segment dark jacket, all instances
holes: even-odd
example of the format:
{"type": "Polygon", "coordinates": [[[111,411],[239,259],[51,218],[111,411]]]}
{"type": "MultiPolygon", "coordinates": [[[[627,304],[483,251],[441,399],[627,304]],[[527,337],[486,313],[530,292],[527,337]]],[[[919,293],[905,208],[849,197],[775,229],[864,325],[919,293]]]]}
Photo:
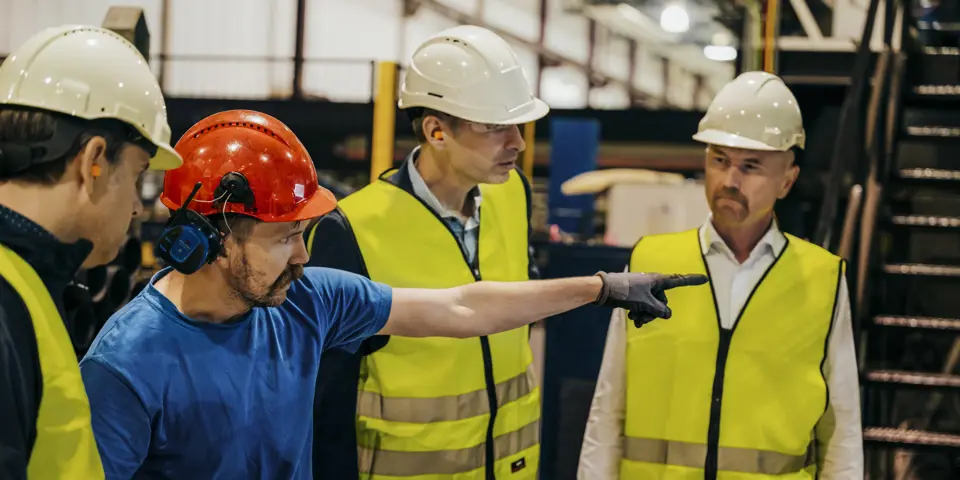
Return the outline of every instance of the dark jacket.
{"type": "MultiPolygon", "coordinates": [[[[31,317],[23,301],[8,282],[0,276],[0,479],[26,479],[26,470],[36,438],[36,425],[42,393],[42,378],[36,339],[31,317]]],[[[66,318],[63,293],[92,249],[91,243],[84,240],[69,245],[61,242],[40,226],[0,204],[0,243],[12,250],[34,268],[50,293],[61,315],[66,318]]]]}
{"type": "MultiPolygon", "coordinates": [[[[322,356],[316,390],[314,418],[314,478],[318,480],[348,480],[359,478],[356,431],[356,402],[361,360],[362,356],[375,352],[387,344],[389,337],[377,336],[364,341],[355,355],[342,350],[327,350],[322,356]]],[[[317,225],[313,240],[310,265],[341,269],[369,277],[358,245],[348,221],[338,208],[322,218],[317,225]]],[[[410,157],[388,181],[413,195],[413,188],[409,177],[410,157]]],[[[532,196],[529,181],[520,173],[527,195],[527,218],[529,223],[532,207],[532,196]]],[[[531,251],[529,266],[530,278],[540,278],[531,251]]]]}

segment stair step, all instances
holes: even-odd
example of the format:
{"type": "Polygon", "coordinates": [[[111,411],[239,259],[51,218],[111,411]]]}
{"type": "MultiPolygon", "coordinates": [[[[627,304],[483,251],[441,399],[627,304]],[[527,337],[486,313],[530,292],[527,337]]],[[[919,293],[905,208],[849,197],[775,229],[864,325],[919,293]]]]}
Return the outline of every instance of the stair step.
{"type": "Polygon", "coordinates": [[[960,56],[960,48],[956,47],[932,47],[928,46],[923,48],[923,55],[940,56],[960,56]]]}
{"type": "Polygon", "coordinates": [[[947,32],[960,32],[960,22],[945,22],[917,20],[917,29],[947,32]]]}
{"type": "Polygon", "coordinates": [[[918,85],[913,88],[914,94],[922,96],[930,96],[955,97],[960,98],[960,85],[918,85]]]}
{"type": "Polygon", "coordinates": [[[960,332],[960,319],[941,318],[898,315],[883,315],[874,317],[874,324],[878,326],[901,328],[918,329],[941,331],[949,331],[960,332]]]}
{"type": "Polygon", "coordinates": [[[954,126],[907,126],[906,129],[908,135],[915,137],[944,138],[955,138],[960,137],[960,127],[954,126]]]}
{"type": "Polygon", "coordinates": [[[939,447],[960,448],[960,435],[956,435],[937,433],[915,430],[908,430],[892,428],[878,427],[872,427],[864,429],[863,434],[864,442],[883,445],[901,447],[939,447]]]}
{"type": "Polygon", "coordinates": [[[883,266],[884,273],[898,275],[921,276],[952,277],[956,277],[960,278],[960,266],[937,265],[923,264],[888,264],[883,266]]]}
{"type": "Polygon", "coordinates": [[[932,181],[960,181],[960,170],[933,169],[931,168],[910,168],[899,170],[900,179],[909,180],[932,181]]]}
{"type": "Polygon", "coordinates": [[[960,376],[954,375],[935,373],[922,373],[906,371],[880,370],[868,372],[866,376],[867,380],[872,383],[911,386],[942,388],[960,388],[960,376]]]}
{"type": "Polygon", "coordinates": [[[902,226],[917,227],[952,228],[960,228],[960,217],[935,216],[915,215],[895,215],[891,217],[891,222],[895,225],[902,226]]]}

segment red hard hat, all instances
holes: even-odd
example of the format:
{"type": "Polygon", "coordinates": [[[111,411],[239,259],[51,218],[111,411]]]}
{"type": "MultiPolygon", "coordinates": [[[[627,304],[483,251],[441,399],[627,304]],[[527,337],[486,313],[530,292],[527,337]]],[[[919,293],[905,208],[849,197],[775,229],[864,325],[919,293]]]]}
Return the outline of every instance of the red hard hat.
{"type": "Polygon", "coordinates": [[[200,121],[181,137],[174,149],[183,157],[183,166],[165,172],[164,186],[160,201],[169,208],[179,210],[198,181],[203,184],[188,208],[205,216],[223,212],[244,214],[266,222],[291,222],[316,218],[332,211],[336,205],[336,199],[331,192],[319,186],[316,170],[309,154],[293,132],[279,120],[263,113],[246,110],[231,110],[212,115],[200,121]],[[236,197],[224,206],[221,202],[226,195],[217,191],[223,177],[232,173],[240,173],[246,180],[253,198],[245,204],[236,202],[236,197]]]}

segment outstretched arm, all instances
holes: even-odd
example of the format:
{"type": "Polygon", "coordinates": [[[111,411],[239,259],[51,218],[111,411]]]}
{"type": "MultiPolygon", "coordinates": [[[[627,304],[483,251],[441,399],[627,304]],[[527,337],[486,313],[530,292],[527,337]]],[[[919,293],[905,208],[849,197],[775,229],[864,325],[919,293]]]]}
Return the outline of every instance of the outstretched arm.
{"type": "Polygon", "coordinates": [[[705,283],[707,279],[701,275],[665,275],[634,273],[610,273],[596,276],[522,282],[480,282],[444,290],[412,289],[394,289],[390,315],[380,334],[414,337],[431,337],[435,336],[465,338],[492,334],[518,328],[543,318],[565,312],[592,302],[611,307],[622,307],[649,318],[669,318],[671,313],[665,302],[664,291],[671,288],[705,283]]]}

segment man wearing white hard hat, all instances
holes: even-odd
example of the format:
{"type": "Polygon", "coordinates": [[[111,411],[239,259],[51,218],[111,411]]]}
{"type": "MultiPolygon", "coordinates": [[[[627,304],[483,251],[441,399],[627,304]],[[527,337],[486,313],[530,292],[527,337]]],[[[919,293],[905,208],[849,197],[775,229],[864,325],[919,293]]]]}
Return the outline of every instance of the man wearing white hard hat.
{"type": "Polygon", "coordinates": [[[633,250],[629,271],[696,272],[710,276],[709,284],[666,293],[675,313],[670,320],[652,323],[639,329],[628,328],[621,312],[615,312],[610,325],[603,360],[582,447],[578,479],[586,480],[685,478],[709,479],[807,479],[846,480],[863,478],[862,438],[858,380],[843,260],[825,250],[779,230],[773,211],[774,204],[789,193],[800,171],[794,154],[804,147],[805,133],[797,100],[779,77],[765,72],[746,72],[724,87],[714,99],[693,138],[707,145],[705,157],[705,193],[712,214],[699,228],[678,233],[642,237],[633,250]]]}
{"type": "MultiPolygon", "coordinates": [[[[517,168],[518,154],[526,148],[518,126],[544,117],[550,108],[534,96],[511,46],[494,33],[476,26],[459,26],[437,33],[418,47],[411,59],[401,88],[399,106],[407,112],[419,144],[398,169],[387,172],[369,186],[345,198],[335,212],[322,219],[307,241],[312,248],[311,264],[349,270],[396,287],[450,287],[483,280],[523,281],[536,276],[528,245],[531,197],[529,183],[517,168]]],[[[375,337],[362,345],[356,357],[341,351],[328,354],[318,382],[314,458],[316,478],[379,478],[536,479],[539,454],[539,389],[533,373],[528,327],[499,334],[470,339],[375,337]]]]}
{"type": "Polygon", "coordinates": [[[134,46],[113,32],[96,27],[66,26],[48,29],[30,38],[0,66],[0,420],[0,479],[103,479],[104,473],[91,428],[90,409],[71,339],[64,324],[64,291],[79,269],[109,263],[124,244],[131,219],[142,211],[137,180],[146,169],[172,169],[182,163],[169,144],[170,134],[164,100],[154,75],[134,46]]]}

